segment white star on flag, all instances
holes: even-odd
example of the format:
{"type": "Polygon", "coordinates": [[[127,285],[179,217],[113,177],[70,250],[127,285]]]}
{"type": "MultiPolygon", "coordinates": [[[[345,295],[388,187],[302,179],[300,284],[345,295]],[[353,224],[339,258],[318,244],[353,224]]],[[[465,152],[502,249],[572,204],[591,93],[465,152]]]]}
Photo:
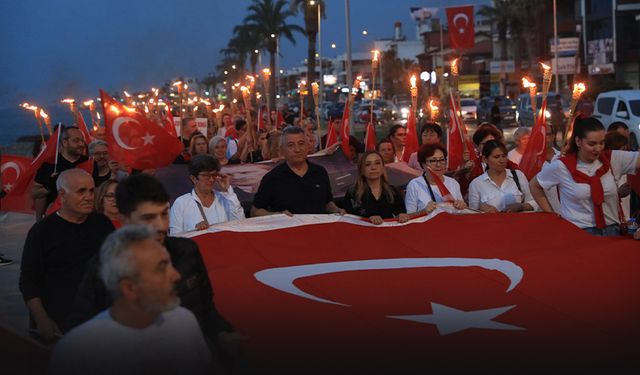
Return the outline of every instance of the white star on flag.
{"type": "Polygon", "coordinates": [[[148,131],[145,136],[141,138],[145,141],[144,142],[143,146],[147,145],[148,144],[153,144],[153,139],[156,137],[153,135],[151,135],[148,131]]]}
{"type": "Polygon", "coordinates": [[[6,183],[4,186],[4,190],[8,192],[9,191],[12,189],[13,184],[9,183],[6,183]]]}
{"type": "Polygon", "coordinates": [[[435,324],[441,336],[473,328],[503,330],[525,330],[523,328],[503,323],[493,321],[494,318],[515,307],[515,305],[483,310],[469,311],[460,310],[436,303],[431,302],[432,314],[428,315],[410,315],[388,316],[389,318],[413,321],[428,324],[435,324]]]}

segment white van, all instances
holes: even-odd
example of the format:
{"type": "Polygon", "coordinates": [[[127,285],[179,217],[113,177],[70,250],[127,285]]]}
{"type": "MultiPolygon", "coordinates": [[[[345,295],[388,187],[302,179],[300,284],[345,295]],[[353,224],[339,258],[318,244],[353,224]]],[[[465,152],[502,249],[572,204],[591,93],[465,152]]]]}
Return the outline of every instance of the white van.
{"type": "Polygon", "coordinates": [[[607,129],[611,124],[619,123],[626,124],[631,133],[630,145],[633,149],[637,149],[640,130],[640,90],[617,90],[602,93],[598,95],[594,108],[593,117],[598,118],[607,129]]]}

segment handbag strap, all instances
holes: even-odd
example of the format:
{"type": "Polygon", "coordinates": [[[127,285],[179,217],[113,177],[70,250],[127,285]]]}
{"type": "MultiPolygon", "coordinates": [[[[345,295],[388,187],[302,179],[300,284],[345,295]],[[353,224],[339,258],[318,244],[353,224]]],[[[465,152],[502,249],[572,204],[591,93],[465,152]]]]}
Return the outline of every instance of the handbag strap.
{"type": "Polygon", "coordinates": [[[203,208],[201,203],[199,201],[195,200],[196,203],[205,224],[208,226],[210,225],[207,219],[203,208]]]}
{"type": "Polygon", "coordinates": [[[431,198],[434,203],[437,203],[434,193],[430,184],[426,177],[426,171],[424,175],[423,173],[423,177],[428,188],[431,198]]]}

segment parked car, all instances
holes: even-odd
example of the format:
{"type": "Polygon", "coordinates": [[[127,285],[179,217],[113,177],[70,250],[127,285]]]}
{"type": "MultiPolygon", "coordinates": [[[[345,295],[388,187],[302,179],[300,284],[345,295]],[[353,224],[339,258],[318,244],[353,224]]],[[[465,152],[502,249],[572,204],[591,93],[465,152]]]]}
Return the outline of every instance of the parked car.
{"type": "Polygon", "coordinates": [[[476,109],[476,115],[478,123],[487,122],[491,122],[491,108],[493,107],[496,97],[501,98],[501,104],[500,109],[502,116],[501,127],[517,127],[516,114],[516,105],[508,96],[488,96],[482,98],[478,103],[476,109]]]}
{"type": "MultiPolygon", "coordinates": [[[[395,107],[391,102],[384,100],[373,100],[373,110],[375,122],[379,124],[385,122],[391,121],[393,118],[395,107]]],[[[363,100],[360,104],[359,111],[357,114],[356,119],[358,122],[365,123],[369,122],[371,107],[371,100],[363,100]]]]}
{"type": "Polygon", "coordinates": [[[462,118],[465,123],[475,123],[477,119],[476,114],[477,108],[477,104],[478,104],[476,100],[472,98],[461,98],[460,103],[460,107],[462,118]]]}
{"type": "MultiPolygon", "coordinates": [[[[516,107],[517,113],[517,120],[520,126],[532,127],[534,123],[533,118],[533,114],[531,106],[531,99],[529,93],[523,93],[518,98],[516,107]]],[[[536,98],[536,109],[538,116],[542,105],[542,93],[537,93],[536,98]]],[[[564,97],[562,100],[562,105],[566,118],[569,114],[569,109],[570,103],[564,97]]],[[[551,118],[551,112],[547,109],[544,114],[547,121],[551,118]]],[[[555,92],[548,92],[548,100],[550,100],[557,95],[555,92]]]]}
{"type": "Polygon", "coordinates": [[[594,111],[592,116],[600,120],[607,129],[611,124],[621,123],[626,124],[629,129],[631,134],[630,145],[633,150],[637,149],[638,145],[638,134],[640,131],[640,90],[618,90],[601,93],[597,96],[594,111]]]}

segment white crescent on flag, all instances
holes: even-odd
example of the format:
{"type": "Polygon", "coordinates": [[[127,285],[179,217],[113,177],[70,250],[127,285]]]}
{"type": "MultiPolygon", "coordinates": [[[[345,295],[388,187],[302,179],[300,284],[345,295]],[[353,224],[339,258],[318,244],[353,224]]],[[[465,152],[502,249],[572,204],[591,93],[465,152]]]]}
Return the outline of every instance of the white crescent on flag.
{"type": "Polygon", "coordinates": [[[469,23],[469,17],[464,13],[457,13],[453,18],[453,26],[459,28],[459,31],[462,35],[465,31],[465,30],[469,23]],[[462,25],[458,26],[458,22],[459,18],[464,20],[464,25],[462,25]]]}
{"type": "Polygon", "coordinates": [[[305,292],[294,285],[296,279],[341,272],[377,270],[386,270],[410,268],[445,267],[479,267],[500,272],[508,278],[510,282],[507,292],[513,290],[520,282],[524,273],[521,267],[512,262],[498,259],[464,258],[397,258],[393,259],[374,259],[326,263],[310,264],[286,267],[271,268],[260,271],[253,275],[257,280],[266,285],[283,292],[319,302],[344,306],[350,306],[345,304],[321,298],[305,292]]]}
{"type": "Polygon", "coordinates": [[[137,149],[128,145],[122,140],[120,136],[119,129],[121,125],[127,122],[132,122],[142,125],[138,121],[132,118],[128,117],[117,117],[113,122],[112,132],[114,139],[118,145],[120,147],[127,150],[133,150],[137,149]]]}
{"type": "Polygon", "coordinates": [[[18,164],[12,161],[8,161],[10,162],[3,163],[0,167],[0,176],[5,170],[10,169],[12,169],[16,171],[16,177],[13,179],[13,183],[8,182],[7,181],[3,187],[8,191],[13,187],[13,184],[19,179],[21,172],[21,170],[18,164]]]}

